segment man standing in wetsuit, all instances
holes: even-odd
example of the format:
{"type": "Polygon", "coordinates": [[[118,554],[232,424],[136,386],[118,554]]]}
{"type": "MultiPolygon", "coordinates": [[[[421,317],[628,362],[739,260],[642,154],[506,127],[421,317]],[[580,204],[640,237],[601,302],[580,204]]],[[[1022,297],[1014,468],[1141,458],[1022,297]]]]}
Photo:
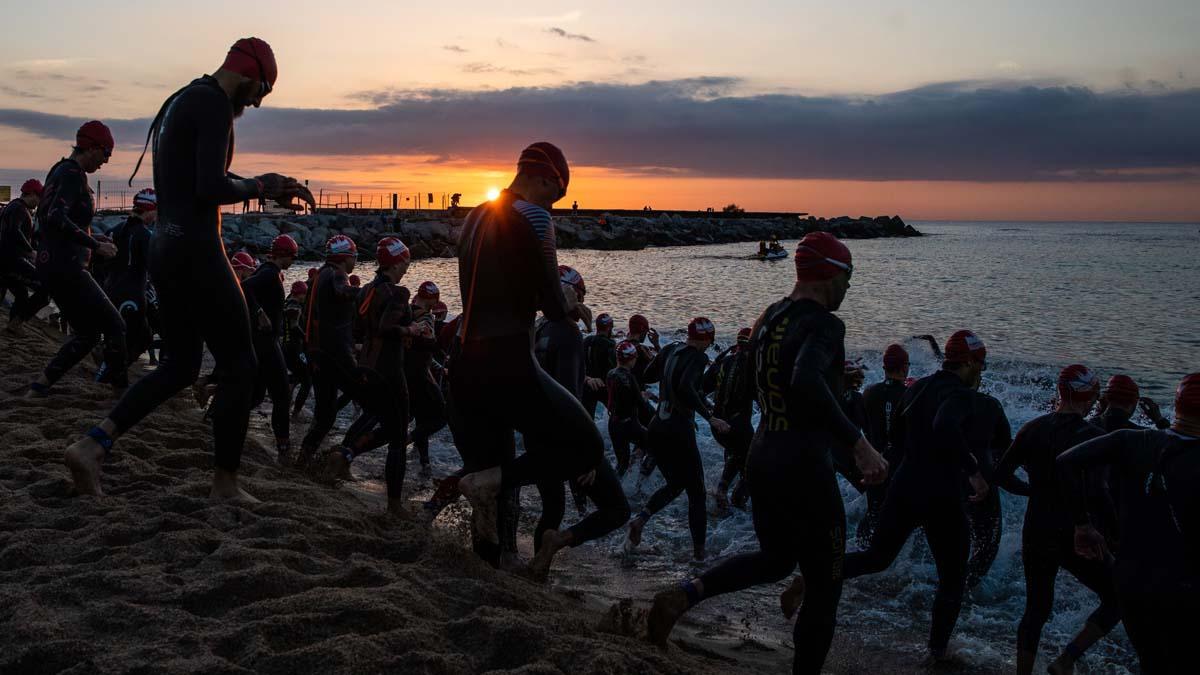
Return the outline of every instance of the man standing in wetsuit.
{"type": "MultiPolygon", "coordinates": [[[[1017,636],[1017,674],[1028,675],[1033,672],[1043,627],[1049,618],[1053,607],[1055,580],[1061,567],[1099,596],[1100,605],[1088,618],[1084,626],[1049,669],[1054,674],[1073,672],[1074,664],[1090,646],[1110,632],[1120,620],[1120,611],[1110,565],[1107,560],[1086,559],[1074,551],[1072,515],[1065,502],[1055,462],[1059,456],[1074,446],[1103,435],[1103,430],[1087,422],[1085,417],[1095,404],[1100,388],[1098,378],[1083,365],[1070,365],[1060,371],[1057,384],[1058,400],[1055,412],[1037,417],[1023,426],[996,468],[994,481],[1003,486],[1018,466],[1023,466],[1029,477],[1029,496],[1022,535],[1022,556],[1025,576],[1026,601],[1017,636]]],[[[1099,473],[1088,476],[1089,495],[1104,495],[1099,473]]]]}
{"type": "Polygon", "coordinates": [[[1143,430],[1142,426],[1135,424],[1131,420],[1133,414],[1139,406],[1158,430],[1170,428],[1171,424],[1162,414],[1160,408],[1152,399],[1140,397],[1139,387],[1133,379],[1126,375],[1113,375],[1100,393],[1098,414],[1089,421],[1109,433],[1124,429],[1143,430]]]}
{"type": "Polygon", "coordinates": [[[613,320],[610,314],[603,313],[595,318],[595,334],[583,338],[583,345],[585,369],[585,379],[583,391],[583,404],[585,408],[594,419],[596,413],[597,405],[606,399],[606,379],[609,372],[617,366],[615,352],[616,342],[612,339],[613,320]]]}
{"type": "Polygon", "coordinates": [[[464,308],[458,332],[457,352],[452,357],[450,383],[454,412],[462,422],[452,426],[467,472],[458,485],[473,507],[476,551],[493,565],[499,565],[500,551],[499,517],[505,521],[504,545],[515,553],[515,524],[509,516],[511,497],[506,495],[504,512],[498,516],[500,494],[513,495],[524,485],[568,480],[586,475],[603,459],[604,445],[600,434],[578,400],[539,367],[532,354],[532,326],[538,308],[549,321],[561,320],[569,313],[559,277],[554,228],[548,209],[566,195],[570,175],[563,152],[550,143],[538,142],[525,149],[518,160],[518,175],[498,198],[474,208],[465,221],[459,244],[459,276],[464,308]],[[515,458],[514,430],[522,432],[526,453],[515,458]]]}
{"type": "MultiPolygon", "coordinates": [[[[362,405],[363,412],[348,431],[342,447],[330,453],[327,470],[330,477],[348,477],[351,464],[356,457],[386,444],[388,448],[385,471],[389,513],[398,514],[404,511],[402,491],[407,465],[406,458],[409,415],[409,390],[405,378],[405,362],[406,343],[415,339],[432,339],[430,323],[414,322],[409,290],[399,284],[409,267],[412,252],[397,237],[385,237],[378,243],[376,254],[378,269],[373,280],[361,290],[361,298],[357,310],[363,338],[360,362],[361,369],[354,374],[360,381],[344,390],[362,405]]],[[[321,378],[318,376],[318,406],[321,401],[321,378]]]]}
{"type": "MultiPolygon", "coordinates": [[[[894,455],[889,452],[889,440],[892,418],[906,389],[905,381],[908,377],[910,364],[908,352],[900,344],[891,344],[885,350],[883,356],[884,381],[869,386],[863,393],[863,402],[866,413],[866,427],[864,431],[871,444],[888,460],[889,466],[896,467],[899,463],[894,455]]],[[[860,522],[856,532],[857,545],[864,550],[870,546],[886,494],[887,482],[867,489],[867,512],[860,522]]]]}
{"type": "Polygon", "coordinates": [[[134,196],[132,213],[123,223],[113,230],[111,237],[119,252],[110,262],[105,287],[109,298],[117,308],[126,325],[127,364],[137,360],[149,346],[152,335],[148,320],[146,292],[148,280],[147,262],[151,230],[155,224],[157,213],[157,201],[154,189],[148,188],[140,191],[134,196]]]}
{"type": "Polygon", "coordinates": [[[29,396],[46,396],[51,386],[90,353],[104,335],[104,354],[108,369],[97,373],[97,381],[107,383],[119,391],[127,386],[126,364],[125,326],[119,314],[87,269],[93,254],[108,259],[117,254],[117,247],[110,242],[102,242],[92,236],[91,223],[95,213],[94,197],[86,176],[107,163],[114,147],[114,140],[107,126],[96,120],[82,125],[76,135],[76,143],[69,158],[62,159],[49,171],[38,210],[39,244],[35,275],[44,292],[55,302],[63,317],[71,326],[73,334],[46,367],[41,377],[29,385],[29,396]]]}
{"type": "Polygon", "coordinates": [[[411,414],[415,422],[412,437],[413,446],[417,450],[422,473],[430,475],[429,438],[446,426],[445,403],[440,386],[434,377],[433,368],[435,356],[438,351],[436,321],[432,311],[440,301],[440,288],[432,281],[426,281],[420,284],[413,302],[414,319],[429,324],[430,337],[412,341],[404,362],[406,379],[411,403],[411,414]]]}
{"type": "MultiPolygon", "coordinates": [[[[645,370],[661,348],[657,331],[652,329],[647,318],[640,314],[635,314],[629,318],[627,339],[638,348],[638,359],[633,372],[643,386],[647,384],[644,379],[645,370]],[[645,341],[648,337],[651,346],[646,346],[645,341]]],[[[649,423],[649,417],[644,422],[649,423]]]]}
{"type": "MultiPolygon", "coordinates": [[[[838,403],[844,360],[844,324],[832,312],[839,308],[849,287],[852,265],[850,251],[832,235],[820,232],[807,234],[799,243],[795,258],[797,282],[789,295],[769,307],[754,325],[751,344],[759,405],[762,413],[747,465],[755,529],[761,550],[728,559],[699,577],[657,595],[648,618],[649,639],[664,645],[678,617],[703,599],[785,579],[798,565],[808,586],[794,629],[794,673],[819,673],[832,640],[841,590],[845,535],[845,516],[831,456],[835,449],[852,448],[855,463],[869,485],[883,481],[888,465],[844,415],[838,403]]],[[[789,617],[796,607],[786,606],[789,617]]]]}
{"type": "Polygon", "coordinates": [[[704,353],[712,344],[715,337],[715,327],[708,318],[698,317],[689,322],[687,342],[670,344],[660,352],[646,370],[647,383],[660,382],[658,411],[647,430],[646,444],[657,460],[657,466],[667,483],[652,495],[641,512],[630,522],[627,548],[631,550],[640,544],[643,530],[649,519],[686,491],[688,502],[688,518],[693,546],[694,560],[704,561],[707,527],[705,477],[696,438],[695,414],[708,421],[714,436],[729,434],[732,430],[729,423],[716,416],[709,408],[702,392],[702,384],[709,357],[704,353]]]}
{"type": "Polygon", "coordinates": [[[646,430],[641,423],[642,411],[649,406],[643,394],[643,389],[633,372],[638,352],[635,344],[626,340],[615,347],[617,366],[609,371],[606,380],[607,388],[608,430],[617,462],[616,470],[619,477],[623,478],[630,466],[631,446],[639,448],[644,447],[646,430]]]}
{"type": "MultiPolygon", "coordinates": [[[[979,465],[980,471],[989,485],[996,486],[993,473],[1001,455],[1010,447],[1012,439],[1011,425],[1000,401],[994,397],[978,390],[978,383],[974,391],[971,421],[967,431],[968,444],[979,465]]],[[[989,572],[998,554],[1003,532],[1002,506],[998,489],[990,489],[982,501],[964,500],[970,527],[971,550],[967,565],[966,584],[967,591],[975,588],[989,572]]],[[[1012,475],[1001,487],[1013,494],[1028,496],[1028,484],[1012,475]]],[[[964,481],[963,495],[971,494],[970,484],[964,481]]]]}
{"type": "Polygon", "coordinates": [[[1122,430],[1085,442],[1058,456],[1056,463],[1063,497],[1074,519],[1074,550],[1078,556],[1101,564],[1106,559],[1105,539],[1091,522],[1087,475],[1104,469],[1119,493],[1120,530],[1124,535],[1115,562],[1115,580],[1124,626],[1139,657],[1142,672],[1148,675],[1181,675],[1195,671],[1195,638],[1200,630],[1200,614],[1196,610],[1200,597],[1200,372],[1186,376],[1177,388],[1174,422],[1168,430],[1122,430]]]}
{"type": "Polygon", "coordinates": [[[19,198],[12,200],[0,210],[0,300],[3,300],[6,291],[11,291],[14,297],[6,332],[13,336],[19,334],[22,321],[18,318],[29,300],[28,291],[33,282],[35,266],[33,214],[37,211],[43,192],[42,182],[30,178],[21,185],[19,198]]]}
{"type": "Polygon", "coordinates": [[[739,329],[735,346],[720,357],[705,373],[703,385],[704,394],[714,394],[713,415],[728,422],[730,429],[729,433],[713,435],[724,450],[724,469],[715,490],[715,497],[718,508],[726,510],[729,506],[728,490],[734,480],[738,478],[733,496],[733,506],[744,509],[748,497],[743,472],[753,437],[752,408],[755,395],[753,366],[750,359],[749,345],[751,336],[751,328],[739,329]]]}
{"type": "Polygon", "coordinates": [[[947,342],[942,370],[921,379],[906,390],[892,424],[891,442],[900,463],[890,484],[870,548],[846,555],[845,574],[846,579],[885,571],[892,563],[911,534],[917,527],[923,527],[938,570],[938,584],[932,607],[932,618],[928,646],[931,663],[943,660],[961,608],[970,546],[969,526],[962,491],[962,478],[967,477],[974,492],[970,501],[982,501],[990,490],[966,437],[971,423],[973,391],[986,367],[986,346],[972,331],[957,331],[947,342]]]}
{"type": "Polygon", "coordinates": [[[280,342],[284,329],[284,306],[285,300],[283,284],[284,272],[290,268],[299,252],[298,245],[292,237],[281,233],[272,242],[269,256],[242,285],[248,303],[256,307],[251,317],[253,344],[258,363],[258,371],[250,406],[257,407],[269,393],[272,403],[271,427],[275,437],[278,462],[285,466],[290,463],[290,416],[291,394],[286,363],[280,342]]]}
{"type": "Polygon", "coordinates": [[[107,418],[67,450],[65,460],[72,474],[76,490],[85,494],[100,494],[101,463],[117,437],[198,378],[206,345],[222,374],[210,413],[213,421],[215,468],[211,497],[219,499],[254,499],[238,486],[237,474],[248,424],[256,365],[246,302],[226,255],[220,232],[220,207],[258,196],[285,202],[299,196],[312,205],[312,195],[300,183],[277,174],[265,174],[254,179],[242,179],[227,173],[233,154],[233,121],[249,106],[258,107],[274,85],[278,69],[270,46],[259,38],[245,38],[234,44],[221,67],[212,75],[198,78],[168,99],[152,126],[154,180],[157,192],[158,224],[150,246],[149,273],[159,298],[163,336],[168,354],[158,368],[133,385],[107,418]]]}
{"type": "Polygon", "coordinates": [[[299,382],[299,388],[294,397],[292,416],[296,417],[302,409],[311,389],[311,377],[305,353],[304,334],[300,322],[307,301],[308,285],[305,281],[295,281],[291,286],[289,296],[285,299],[284,308],[285,329],[282,335],[282,347],[287,366],[291,376],[289,387],[295,386],[299,382]]]}

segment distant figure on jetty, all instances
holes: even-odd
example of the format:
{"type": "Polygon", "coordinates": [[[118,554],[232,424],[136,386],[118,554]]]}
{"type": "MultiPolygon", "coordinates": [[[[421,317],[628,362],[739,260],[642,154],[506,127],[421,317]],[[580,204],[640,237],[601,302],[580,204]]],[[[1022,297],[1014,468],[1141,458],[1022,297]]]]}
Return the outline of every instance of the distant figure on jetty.
{"type": "Polygon", "coordinates": [[[577,200],[573,202],[572,207],[572,211],[578,211],[579,209],[578,201],[577,200]]]}
{"type": "Polygon", "coordinates": [[[256,500],[239,487],[237,474],[246,435],[257,365],[252,345],[250,321],[243,293],[228,261],[220,235],[220,207],[253,198],[288,199],[298,197],[312,204],[312,194],[295,180],[273,173],[243,180],[227,172],[232,157],[233,121],[249,106],[258,107],[271,91],[278,72],[273,52],[264,40],[246,37],[234,43],[220,69],[195,80],[168,98],[153,122],[147,141],[153,140],[153,163],[160,221],[151,242],[149,272],[159,297],[163,336],[169,356],[158,368],[133,385],[105,420],[68,448],[65,459],[79,494],[101,495],[102,460],[110,453],[115,440],[168,399],[197,380],[206,344],[221,375],[211,410],[216,465],[211,493],[212,498],[256,500]]]}

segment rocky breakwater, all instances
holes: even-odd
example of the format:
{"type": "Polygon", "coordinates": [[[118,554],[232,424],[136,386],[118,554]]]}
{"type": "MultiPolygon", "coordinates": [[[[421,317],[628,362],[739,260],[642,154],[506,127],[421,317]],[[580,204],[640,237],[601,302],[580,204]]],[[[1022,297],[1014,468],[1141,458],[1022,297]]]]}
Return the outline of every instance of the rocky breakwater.
{"type": "MultiPolygon", "coordinates": [[[[557,213],[555,219],[558,247],[567,249],[638,250],[651,246],[699,245],[767,240],[773,236],[783,239],[798,239],[812,231],[826,231],[844,239],[921,236],[920,232],[897,217],[860,218],[732,217],[721,214],[664,213],[640,215],[557,213]]],[[[359,214],[343,213],[300,216],[251,214],[226,216],[223,221],[223,236],[227,251],[248,250],[253,253],[265,253],[275,237],[282,233],[290,234],[300,246],[302,259],[319,259],[326,240],[336,234],[343,234],[353,239],[363,254],[370,257],[379,238],[397,235],[411,248],[414,258],[454,257],[464,218],[445,215],[426,217],[385,213],[359,214]]],[[[125,216],[113,214],[100,217],[93,224],[104,233],[121,223],[125,216]]]]}

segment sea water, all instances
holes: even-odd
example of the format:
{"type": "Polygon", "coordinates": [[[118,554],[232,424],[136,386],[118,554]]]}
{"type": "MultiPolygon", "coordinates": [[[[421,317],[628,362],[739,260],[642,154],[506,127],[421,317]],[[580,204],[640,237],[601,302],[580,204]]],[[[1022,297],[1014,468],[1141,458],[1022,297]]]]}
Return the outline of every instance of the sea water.
{"type": "MultiPolygon", "coordinates": [[[[911,354],[913,376],[924,376],[939,366],[929,347],[912,336],[931,333],[940,343],[955,330],[969,328],[986,340],[990,357],[982,389],[1002,401],[1014,429],[1050,408],[1057,369],[1072,362],[1088,365],[1103,377],[1126,372],[1170,414],[1173,389],[1183,374],[1200,370],[1200,229],[1197,225],[1073,223],[937,223],[914,223],[928,237],[848,241],[854,260],[852,287],[838,315],[846,322],[847,354],[868,364],[867,384],[882,380],[881,352],[891,342],[902,342],[911,354]]],[[[731,344],[738,328],[751,325],[765,307],[788,293],[795,276],[791,263],[750,260],[756,244],[655,248],[637,252],[559,251],[560,263],[576,267],[586,279],[588,306],[614,315],[619,332],[631,314],[644,313],[666,342],[681,339],[690,317],[707,315],[717,326],[718,346],[731,344]]],[[[969,664],[994,667],[1010,658],[1025,596],[1019,549],[1025,500],[1003,492],[1004,533],[998,558],[987,578],[967,597],[952,645],[969,664]]],[[[894,634],[925,635],[937,573],[919,532],[885,573],[847,582],[838,624],[864,641],[889,642],[894,634]]],[[[615,598],[638,584],[668,583],[691,573],[685,496],[652,520],[634,570],[619,556],[620,534],[589,545],[588,580],[615,598]]],[[[1043,654],[1056,654],[1096,606],[1096,597],[1063,572],[1059,578],[1053,615],[1043,635],[1043,654]]],[[[743,613],[735,619],[745,637],[767,644],[789,644],[790,630],[771,608],[780,588],[765,588],[727,605],[743,613]]],[[[710,521],[707,549],[713,560],[757,547],[749,514],[736,511],[710,521]]],[[[413,289],[425,279],[436,281],[453,316],[460,308],[456,260],[417,260],[403,283],[413,289]]],[[[1088,654],[1093,673],[1135,670],[1136,659],[1121,627],[1088,654]]],[[[724,455],[704,424],[698,432],[708,485],[717,483],[724,455]]],[[[446,432],[440,433],[433,443],[435,473],[449,473],[458,462],[446,432]]],[[[865,499],[849,484],[841,482],[850,534],[865,511],[865,499]]],[[[627,478],[627,493],[636,512],[661,481],[657,474],[636,492],[632,475],[627,478]]],[[[381,473],[382,455],[359,466],[367,476],[381,473]]],[[[288,281],[305,278],[307,265],[288,272],[288,281]]],[[[536,510],[536,492],[528,489],[525,502],[536,510]]],[[[372,274],[367,263],[358,273],[367,282],[372,274]]],[[[602,408],[597,421],[603,432],[607,425],[602,408]]]]}

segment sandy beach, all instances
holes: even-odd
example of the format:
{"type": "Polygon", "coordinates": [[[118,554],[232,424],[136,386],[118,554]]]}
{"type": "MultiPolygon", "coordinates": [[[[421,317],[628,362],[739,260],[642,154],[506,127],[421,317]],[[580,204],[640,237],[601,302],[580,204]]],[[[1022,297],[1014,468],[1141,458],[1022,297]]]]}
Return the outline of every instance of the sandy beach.
{"type": "Polygon", "coordinates": [[[5,336],[0,361],[0,673],[220,672],[225,673],[505,672],[640,673],[747,672],[724,656],[674,647],[664,652],[637,640],[596,631],[601,613],[581,595],[551,591],[487,567],[462,546],[463,532],[389,519],[368,492],[324,487],[275,466],[264,444],[249,439],[241,468],[246,488],[264,503],[248,506],[212,503],[206,498],[211,466],[210,430],[188,392],[170,401],[120,441],[104,475],[105,498],[74,497],[61,459],[64,446],[105,413],[112,402],[108,389],[90,382],[90,360],[63,379],[49,399],[25,400],[10,393],[30,380],[63,338],[43,322],[33,322],[20,339],[5,336]]]}

